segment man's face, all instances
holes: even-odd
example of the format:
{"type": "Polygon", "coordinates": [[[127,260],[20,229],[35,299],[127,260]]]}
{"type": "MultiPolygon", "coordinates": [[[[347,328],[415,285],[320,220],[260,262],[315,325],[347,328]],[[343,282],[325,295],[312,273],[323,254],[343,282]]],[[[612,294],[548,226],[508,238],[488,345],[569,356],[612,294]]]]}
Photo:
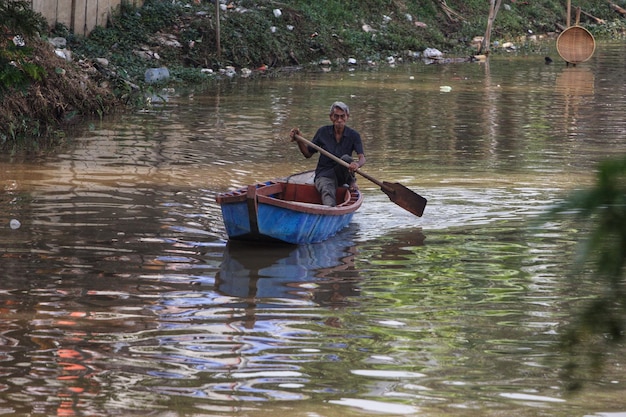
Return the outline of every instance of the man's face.
{"type": "Polygon", "coordinates": [[[349,115],[339,108],[334,108],[332,113],[330,115],[330,119],[334,126],[337,127],[344,127],[349,117],[349,115]]]}

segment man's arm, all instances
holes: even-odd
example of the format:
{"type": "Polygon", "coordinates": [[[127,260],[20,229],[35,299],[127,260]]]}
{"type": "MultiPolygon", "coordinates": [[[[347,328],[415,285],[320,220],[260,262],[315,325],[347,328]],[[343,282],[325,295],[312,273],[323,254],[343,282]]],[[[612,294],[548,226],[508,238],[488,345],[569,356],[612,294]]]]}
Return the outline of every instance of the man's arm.
{"type": "Polygon", "coordinates": [[[350,164],[349,170],[352,172],[356,171],[358,169],[364,165],[366,161],[364,154],[358,154],[358,161],[354,161],[351,163],[350,164]]]}
{"type": "Polygon", "coordinates": [[[364,154],[358,154],[358,158],[357,165],[358,163],[358,168],[362,167],[366,162],[366,159],[364,154]]]}
{"type": "Polygon", "coordinates": [[[290,131],[290,135],[291,141],[296,141],[301,153],[302,153],[305,158],[309,158],[313,156],[314,153],[310,150],[309,146],[305,143],[300,141],[295,140],[295,135],[301,135],[301,134],[298,128],[294,128],[290,131]]]}

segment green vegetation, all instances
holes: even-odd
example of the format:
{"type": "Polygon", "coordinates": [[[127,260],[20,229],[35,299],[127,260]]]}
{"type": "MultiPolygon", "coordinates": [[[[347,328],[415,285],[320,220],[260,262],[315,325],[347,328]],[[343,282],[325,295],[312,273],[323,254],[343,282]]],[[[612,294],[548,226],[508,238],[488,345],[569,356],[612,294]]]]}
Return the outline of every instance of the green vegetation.
{"type": "Polygon", "coordinates": [[[73,64],[58,58],[48,43],[40,39],[39,35],[46,32],[47,24],[42,16],[35,13],[30,9],[30,2],[19,0],[0,0],[0,15],[3,19],[0,25],[0,33],[7,35],[0,37],[0,117],[0,148],[15,150],[21,148],[31,150],[57,143],[63,138],[63,132],[57,128],[77,116],[88,114],[103,114],[110,111],[115,99],[110,92],[85,79],[84,74],[73,64]]]}
{"type": "Polygon", "coordinates": [[[15,1],[1,0],[0,5],[0,14],[3,18],[3,22],[0,28],[7,36],[0,37],[0,99],[10,89],[24,90],[31,82],[41,81],[44,75],[42,67],[28,60],[33,54],[33,48],[25,46],[24,37],[31,37],[43,30],[46,24],[44,18],[40,15],[32,13],[30,9],[30,4],[23,0],[15,1]]]}
{"type": "MultiPolygon", "coordinates": [[[[217,30],[215,5],[209,2],[146,0],[141,10],[125,4],[108,27],[96,29],[88,38],[70,36],[70,46],[75,53],[86,58],[103,57],[125,72],[132,82],[141,84],[145,69],[151,66],[167,65],[176,82],[201,82],[208,77],[192,69],[205,68],[216,70],[227,66],[257,68],[264,65],[270,68],[316,64],[322,59],[355,58],[360,62],[382,60],[389,56],[402,56],[406,58],[429,47],[437,48],[452,56],[467,57],[477,52],[471,43],[473,37],[485,35],[489,4],[483,0],[410,2],[402,0],[324,1],[293,0],[285,2],[250,0],[240,0],[225,10],[220,10],[220,39],[221,51],[217,52],[217,30]],[[142,47],[158,53],[160,59],[151,63],[136,53],[142,47]],[[166,46],[159,42],[163,35],[174,35],[180,47],[166,46]],[[274,14],[275,8],[280,10],[279,17],[274,14]]],[[[551,0],[544,2],[512,1],[498,13],[492,39],[501,42],[512,41],[524,52],[540,51],[541,45],[533,41],[529,34],[543,35],[557,31],[565,26],[565,7],[562,0],[551,0]]],[[[618,14],[594,1],[583,1],[579,4],[589,13],[614,23],[599,25],[590,19],[584,22],[591,32],[614,37],[626,29],[618,14]]]]}
{"type": "Polygon", "coordinates": [[[590,370],[600,370],[610,346],[623,342],[626,334],[626,158],[605,161],[599,165],[596,185],[591,189],[577,192],[573,194],[553,211],[553,215],[560,213],[576,213],[574,220],[590,227],[591,231],[582,248],[576,268],[578,272],[572,277],[577,280],[582,273],[592,277],[580,281],[596,282],[591,300],[574,319],[565,334],[563,345],[568,353],[575,357],[579,357],[582,351],[589,360],[586,367],[575,359],[568,365],[566,374],[571,380],[570,389],[577,389],[590,370]]]}

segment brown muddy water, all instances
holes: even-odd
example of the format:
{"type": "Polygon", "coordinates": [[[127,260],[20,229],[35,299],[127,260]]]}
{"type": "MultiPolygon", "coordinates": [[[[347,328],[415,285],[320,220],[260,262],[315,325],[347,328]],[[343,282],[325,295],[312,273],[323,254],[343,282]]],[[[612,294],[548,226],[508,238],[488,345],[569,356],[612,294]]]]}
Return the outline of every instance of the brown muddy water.
{"type": "Polygon", "coordinates": [[[428,65],[420,64],[221,81],[199,93],[162,92],[151,109],[83,125],[63,149],[27,158],[3,156],[0,160],[0,365],[0,414],[68,416],[291,416],[326,417],[367,415],[450,416],[626,416],[624,351],[609,356],[603,373],[588,373],[581,392],[569,393],[561,371],[568,358],[557,348],[560,333],[589,295],[586,283],[569,279],[578,244],[588,229],[565,218],[547,220],[539,216],[571,190],[592,184],[596,162],[626,153],[626,87],[624,69],[626,50],[623,44],[600,44],[590,62],[567,68],[551,50],[555,63],[544,66],[543,56],[494,56],[489,64],[428,65]],[[327,119],[329,104],[340,99],[351,105],[350,125],[362,132],[368,160],[364,170],[378,179],[399,182],[430,199],[423,218],[417,218],[392,203],[373,183],[358,179],[366,200],[348,229],[325,243],[295,247],[242,247],[227,243],[215,194],[232,188],[313,168],[316,161],[303,159],[286,134],[297,125],[308,139],[327,119]]]}

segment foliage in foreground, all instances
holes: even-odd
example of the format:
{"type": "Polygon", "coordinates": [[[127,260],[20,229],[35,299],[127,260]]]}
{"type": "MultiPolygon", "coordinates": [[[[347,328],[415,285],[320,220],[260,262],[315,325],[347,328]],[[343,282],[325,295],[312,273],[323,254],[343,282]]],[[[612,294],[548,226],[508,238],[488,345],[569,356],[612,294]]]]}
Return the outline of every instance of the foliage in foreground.
{"type": "MultiPolygon", "coordinates": [[[[586,274],[592,275],[591,279],[597,281],[597,293],[570,325],[564,335],[563,346],[572,357],[583,351],[589,360],[587,368],[573,360],[566,366],[566,375],[571,381],[571,389],[579,388],[581,381],[590,370],[597,370],[601,368],[607,352],[613,346],[623,342],[626,334],[626,170],[626,157],[619,159],[605,161],[599,165],[596,184],[592,189],[575,192],[552,213],[575,213],[577,222],[588,222],[591,226],[590,236],[582,243],[577,266],[579,271],[585,271],[585,265],[590,263],[591,267],[586,274]]],[[[573,278],[580,278],[580,274],[576,274],[573,278]]]]}

